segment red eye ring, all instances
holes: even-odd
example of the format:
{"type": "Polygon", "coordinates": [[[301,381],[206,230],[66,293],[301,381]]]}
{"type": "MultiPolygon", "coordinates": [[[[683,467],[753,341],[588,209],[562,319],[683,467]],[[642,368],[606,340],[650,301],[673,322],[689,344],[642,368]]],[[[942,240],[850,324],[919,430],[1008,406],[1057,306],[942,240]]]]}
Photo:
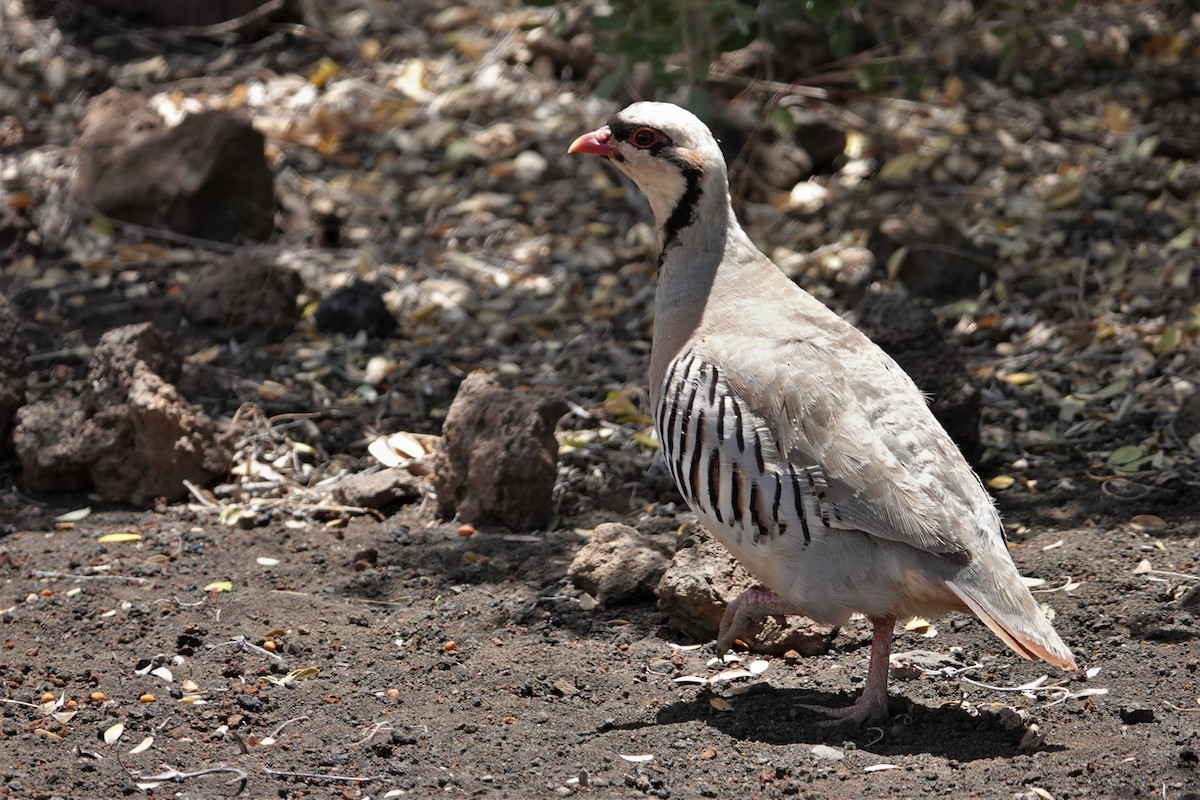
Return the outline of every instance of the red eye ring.
{"type": "Polygon", "coordinates": [[[648,127],[641,127],[634,130],[629,136],[628,141],[636,147],[640,149],[647,149],[661,142],[665,142],[665,138],[660,132],[648,127]]]}

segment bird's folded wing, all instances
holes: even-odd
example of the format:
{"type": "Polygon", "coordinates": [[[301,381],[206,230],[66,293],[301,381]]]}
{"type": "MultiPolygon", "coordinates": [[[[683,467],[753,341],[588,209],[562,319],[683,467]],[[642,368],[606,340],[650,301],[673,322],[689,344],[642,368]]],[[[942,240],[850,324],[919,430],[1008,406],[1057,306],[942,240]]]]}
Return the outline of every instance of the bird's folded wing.
{"type": "Polygon", "coordinates": [[[977,528],[980,483],[945,432],[929,412],[924,398],[901,368],[848,324],[845,329],[803,338],[773,338],[742,335],[704,337],[695,350],[719,368],[729,386],[748,407],[777,444],[780,455],[798,467],[816,468],[825,479],[823,502],[835,510],[831,525],[910,545],[962,564],[969,563],[972,538],[983,534],[977,528]]]}

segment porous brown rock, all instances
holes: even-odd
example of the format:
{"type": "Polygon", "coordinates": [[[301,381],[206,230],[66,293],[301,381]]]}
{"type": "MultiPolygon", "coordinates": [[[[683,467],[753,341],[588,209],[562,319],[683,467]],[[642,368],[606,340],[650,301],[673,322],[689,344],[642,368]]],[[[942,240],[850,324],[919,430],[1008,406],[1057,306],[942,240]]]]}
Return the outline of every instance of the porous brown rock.
{"type": "MultiPolygon", "coordinates": [[[[655,589],[659,607],[667,616],[671,626],[698,642],[716,639],[726,606],[744,591],[761,585],[735,561],[732,555],[703,528],[693,524],[680,539],[670,565],[655,589]]],[[[782,654],[792,650],[805,656],[822,655],[830,649],[836,630],[803,617],[789,616],[784,621],[773,617],[763,621],[748,644],[757,653],[782,654]]]]}
{"type": "Polygon", "coordinates": [[[79,398],[59,396],[24,406],[18,410],[13,435],[13,447],[21,466],[21,482],[25,489],[32,492],[63,492],[84,490],[90,485],[86,465],[78,456],[76,436],[83,428],[88,417],[79,398]]]}
{"type": "Polygon", "coordinates": [[[568,410],[559,394],[507,390],[485,372],[474,372],[463,382],[448,412],[443,429],[443,445],[435,459],[435,485],[440,513],[445,517],[454,516],[471,523],[498,523],[515,530],[529,530],[545,526],[553,516],[552,491],[557,475],[557,444],[554,437],[555,422],[568,410]]]}
{"type": "Polygon", "coordinates": [[[184,314],[194,323],[220,338],[259,343],[278,342],[292,332],[299,318],[296,299],[303,288],[303,282],[296,273],[264,256],[252,254],[236,256],[200,267],[190,277],[183,290],[184,314]]]}
{"type": "Polygon", "coordinates": [[[266,240],[274,228],[274,183],[264,152],[264,137],[242,115],[226,110],[208,111],[187,116],[172,129],[136,95],[112,88],[90,103],[81,124],[82,132],[78,141],[79,165],[70,190],[72,201],[118,220],[212,240],[266,240]]]}
{"type": "Polygon", "coordinates": [[[591,594],[603,604],[652,594],[669,563],[672,542],[663,537],[647,536],[631,526],[619,523],[603,523],[595,528],[587,544],[577,553],[568,570],[568,576],[576,587],[591,594]]]}
{"type": "Polygon", "coordinates": [[[151,506],[158,498],[175,501],[186,495],[185,479],[202,485],[229,468],[230,451],[212,419],[186,402],[170,382],[178,373],[178,362],[149,323],[119,327],[105,334],[92,354],[86,389],[78,399],[61,396],[21,408],[13,438],[26,490],[38,493],[92,488],[101,499],[143,507],[151,506]]]}

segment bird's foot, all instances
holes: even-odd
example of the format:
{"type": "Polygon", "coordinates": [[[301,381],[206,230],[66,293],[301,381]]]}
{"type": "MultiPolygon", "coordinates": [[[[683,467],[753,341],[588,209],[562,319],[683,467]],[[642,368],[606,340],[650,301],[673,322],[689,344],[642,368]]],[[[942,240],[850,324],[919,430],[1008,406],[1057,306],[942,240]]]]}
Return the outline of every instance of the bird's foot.
{"type": "Polygon", "coordinates": [[[715,646],[716,654],[721,655],[730,649],[736,639],[746,635],[749,628],[764,619],[771,617],[781,617],[789,615],[801,615],[800,611],[783,600],[773,592],[761,590],[746,590],[728,604],[720,624],[719,633],[715,646]]]}
{"type": "Polygon", "coordinates": [[[870,698],[864,692],[852,706],[838,708],[812,704],[800,704],[801,708],[821,714],[831,718],[818,724],[819,727],[832,727],[846,725],[857,727],[867,722],[883,720],[887,719],[889,715],[887,695],[885,694],[880,698],[870,698]]]}

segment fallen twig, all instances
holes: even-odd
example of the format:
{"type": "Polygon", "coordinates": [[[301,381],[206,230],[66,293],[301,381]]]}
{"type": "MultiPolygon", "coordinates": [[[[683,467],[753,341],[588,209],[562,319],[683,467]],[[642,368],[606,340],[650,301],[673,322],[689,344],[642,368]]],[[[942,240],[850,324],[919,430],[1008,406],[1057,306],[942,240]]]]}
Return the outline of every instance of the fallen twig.
{"type": "Polygon", "coordinates": [[[358,746],[369,742],[378,733],[382,730],[388,730],[392,729],[392,723],[385,721],[380,721],[371,726],[366,736],[358,741],[351,743],[351,746],[358,746]]]}
{"type": "Polygon", "coordinates": [[[118,575],[106,575],[102,574],[92,575],[73,573],[68,573],[49,571],[35,571],[34,575],[38,578],[65,578],[78,581],[89,580],[115,580],[131,582],[141,584],[145,584],[151,582],[147,579],[132,576],[118,575]]]}
{"type": "Polygon", "coordinates": [[[379,780],[384,776],[352,776],[326,775],[311,773],[274,770],[263,767],[263,771],[272,775],[292,777],[298,777],[322,780],[362,783],[379,780]]]}
{"type": "Polygon", "coordinates": [[[281,662],[284,661],[282,657],[263,648],[253,644],[245,636],[241,636],[233,640],[212,645],[208,649],[212,651],[218,648],[231,645],[236,645],[243,649],[255,652],[261,655],[267,656],[281,662]]]}
{"type": "Polygon", "coordinates": [[[1107,694],[1109,689],[1101,687],[1089,687],[1074,693],[1061,684],[1045,685],[1049,677],[1044,675],[1033,681],[1017,687],[1006,687],[993,685],[973,680],[964,676],[960,676],[960,680],[969,684],[994,691],[1007,692],[1020,692],[1035,697],[1041,694],[1051,694],[1060,695],[1044,705],[1045,708],[1060,704],[1072,699],[1080,699],[1088,697],[1107,694]]]}
{"type": "Polygon", "coordinates": [[[211,508],[220,508],[220,504],[206,496],[202,490],[192,482],[185,479],[182,483],[188,490],[201,504],[211,508]]]}
{"type": "Polygon", "coordinates": [[[278,736],[285,727],[293,723],[310,719],[306,714],[301,716],[292,718],[279,723],[274,730],[261,740],[261,744],[268,744],[273,743],[278,736]]]}
{"type": "Polygon", "coordinates": [[[157,775],[149,776],[139,779],[137,784],[140,789],[152,789],[158,782],[171,781],[180,782],[193,778],[211,774],[231,773],[236,776],[228,783],[241,782],[239,793],[244,789],[249,776],[245,771],[231,767],[220,767],[208,768],[191,772],[185,772],[169,767],[166,771],[157,775]]]}
{"type": "Polygon", "coordinates": [[[0,703],[5,703],[23,706],[31,708],[38,708],[39,704],[25,702],[12,699],[0,698],[0,703]]]}

